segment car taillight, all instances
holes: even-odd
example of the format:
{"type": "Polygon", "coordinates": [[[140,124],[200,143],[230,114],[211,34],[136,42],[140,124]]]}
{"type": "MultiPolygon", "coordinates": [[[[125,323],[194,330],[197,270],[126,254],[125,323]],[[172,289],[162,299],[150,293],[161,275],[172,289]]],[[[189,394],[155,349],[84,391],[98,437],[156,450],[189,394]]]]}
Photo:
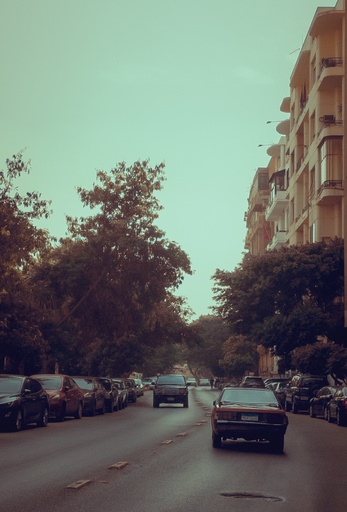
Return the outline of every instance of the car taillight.
{"type": "Polygon", "coordinates": [[[217,411],[215,414],[215,419],[218,420],[236,420],[237,418],[237,414],[236,412],[226,411],[217,411]]]}

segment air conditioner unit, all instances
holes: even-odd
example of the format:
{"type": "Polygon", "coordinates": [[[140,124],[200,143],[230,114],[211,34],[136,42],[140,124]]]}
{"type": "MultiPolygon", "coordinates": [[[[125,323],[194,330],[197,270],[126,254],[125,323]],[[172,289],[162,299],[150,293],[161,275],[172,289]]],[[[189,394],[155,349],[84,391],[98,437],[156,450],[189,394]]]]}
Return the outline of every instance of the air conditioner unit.
{"type": "Polygon", "coordinates": [[[325,124],[335,124],[335,116],[333,115],[325,115],[319,119],[325,124]]]}

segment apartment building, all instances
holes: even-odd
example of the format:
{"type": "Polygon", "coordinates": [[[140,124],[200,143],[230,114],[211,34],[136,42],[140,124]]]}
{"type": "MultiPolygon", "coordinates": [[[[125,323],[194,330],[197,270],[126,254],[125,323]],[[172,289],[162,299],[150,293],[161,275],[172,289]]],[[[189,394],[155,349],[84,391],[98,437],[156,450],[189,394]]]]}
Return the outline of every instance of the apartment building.
{"type": "Polygon", "coordinates": [[[317,9],[290,78],[290,96],[284,98],[280,106],[280,111],[288,115],[287,119],[277,125],[276,130],[281,136],[278,142],[266,149],[270,158],[268,167],[258,169],[252,184],[248,200],[248,210],[245,215],[247,226],[245,248],[254,255],[278,248],[284,244],[300,244],[319,241],[337,236],[343,238],[344,222],[344,188],[343,155],[346,126],[344,122],[346,105],[344,105],[345,69],[347,43],[345,31],[345,0],[339,0],[334,8],[321,7],[317,9]],[[264,182],[267,173],[269,183],[264,182]]]}
{"type": "MultiPolygon", "coordinates": [[[[277,125],[276,129],[280,137],[277,143],[268,147],[269,162],[267,167],[258,169],[255,175],[248,198],[248,210],[245,215],[247,229],[245,248],[252,254],[262,254],[268,250],[276,250],[285,244],[294,245],[321,241],[336,237],[344,237],[344,194],[347,156],[346,151],[346,80],[347,40],[345,15],[346,9],[346,0],[338,0],[335,7],[321,7],[317,9],[298,57],[290,78],[290,95],[284,98],[280,106],[280,111],[289,116],[277,125]]],[[[260,354],[260,373],[275,371],[275,360],[269,365],[268,354],[260,354]]]]}

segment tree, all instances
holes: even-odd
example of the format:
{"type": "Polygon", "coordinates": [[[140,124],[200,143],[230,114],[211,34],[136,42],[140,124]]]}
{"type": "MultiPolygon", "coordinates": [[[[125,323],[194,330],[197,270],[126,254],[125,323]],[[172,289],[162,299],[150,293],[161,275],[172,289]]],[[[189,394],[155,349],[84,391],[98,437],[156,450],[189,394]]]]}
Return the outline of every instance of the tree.
{"type": "Polygon", "coordinates": [[[215,309],[230,326],[233,333],[242,334],[252,341],[269,348],[274,348],[276,354],[282,356],[282,362],[288,363],[290,352],[301,345],[314,344],[322,335],[335,342],[343,344],[346,338],[343,326],[343,313],[340,300],[343,296],[343,240],[337,239],[327,242],[285,247],[278,251],[272,251],[260,256],[246,255],[240,265],[232,272],[217,270],[214,276],[216,283],[214,287],[215,298],[218,304],[215,309]]]}
{"type": "Polygon", "coordinates": [[[28,192],[22,195],[18,191],[16,183],[23,173],[29,173],[31,168],[30,162],[23,161],[23,151],[6,160],[6,170],[0,171],[0,250],[1,254],[0,267],[0,355],[4,371],[21,372],[37,369],[46,349],[46,345],[40,330],[40,314],[34,306],[35,302],[28,281],[28,277],[31,266],[46,250],[49,244],[48,236],[46,232],[36,227],[34,222],[41,217],[49,217],[49,202],[42,200],[39,192],[28,192]]]}
{"type": "Polygon", "coordinates": [[[78,219],[68,218],[69,238],[62,240],[60,244],[37,268],[32,282],[43,303],[54,304],[50,319],[55,318],[61,329],[68,330],[90,356],[82,363],[90,370],[109,368],[110,361],[114,361],[113,371],[118,371],[119,354],[124,360],[124,372],[141,359],[143,353],[137,344],[152,345],[175,343],[184,339],[189,311],[182,299],[174,295],[186,273],[191,274],[189,258],[177,244],[166,239],[164,233],[154,224],[161,209],[156,195],[161,189],[164,179],[164,163],[151,168],[148,161],[136,162],[129,168],[122,162],[109,172],[98,171],[97,180],[90,191],[78,187],[79,194],[84,207],[92,209],[96,214],[78,219]]]}
{"type": "Polygon", "coordinates": [[[221,367],[224,368],[226,375],[233,378],[241,379],[246,372],[257,372],[259,357],[256,345],[245,337],[241,335],[234,336],[230,336],[223,345],[223,357],[220,363],[221,367]]]}
{"type": "Polygon", "coordinates": [[[221,376],[223,371],[219,363],[222,356],[222,351],[223,343],[228,339],[230,332],[228,325],[219,317],[211,315],[200,316],[196,321],[191,323],[191,335],[186,346],[185,354],[185,358],[192,374],[199,377],[209,374],[221,376]]]}

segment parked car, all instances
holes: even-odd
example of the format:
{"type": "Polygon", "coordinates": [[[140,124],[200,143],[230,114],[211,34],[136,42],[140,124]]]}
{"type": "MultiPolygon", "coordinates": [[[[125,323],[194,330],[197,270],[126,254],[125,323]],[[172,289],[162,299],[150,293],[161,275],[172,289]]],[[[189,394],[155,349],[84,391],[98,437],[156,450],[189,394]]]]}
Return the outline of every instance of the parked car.
{"type": "Polygon", "coordinates": [[[280,404],[284,409],[285,405],[285,393],[287,382],[285,381],[281,381],[279,382],[275,382],[265,387],[268,387],[274,391],[274,393],[280,404]]]}
{"type": "Polygon", "coordinates": [[[347,387],[345,386],[336,390],[332,398],[327,405],[327,419],[330,423],[335,420],[338,426],[347,426],[347,387]]]}
{"type": "Polygon", "coordinates": [[[83,393],[83,415],[95,416],[95,413],[104,414],[106,410],[106,394],[105,389],[102,384],[99,378],[95,377],[85,376],[74,376],[72,377],[83,393]]]}
{"type": "Polygon", "coordinates": [[[136,386],[137,397],[140,397],[144,395],[144,386],[142,380],[140,378],[136,378],[134,379],[136,386]]]}
{"type": "Polygon", "coordinates": [[[145,390],[153,389],[155,385],[156,377],[146,377],[148,378],[143,378],[142,380],[145,390]]]}
{"type": "Polygon", "coordinates": [[[293,376],[291,380],[288,383],[285,389],[285,411],[291,411],[295,414],[302,410],[309,410],[310,401],[313,396],[314,392],[321,388],[321,387],[329,385],[329,384],[325,376],[320,375],[298,374],[293,376]]]}
{"type": "Polygon", "coordinates": [[[210,379],[206,378],[200,378],[199,381],[199,386],[210,386],[210,379]]]}
{"type": "Polygon", "coordinates": [[[212,446],[219,449],[222,445],[222,440],[241,438],[248,441],[269,441],[271,448],[278,453],[282,453],[284,449],[284,436],[287,430],[288,420],[286,413],[280,405],[273,391],[269,389],[263,388],[232,387],[228,388],[224,388],[218,399],[213,402],[213,408],[211,416],[212,436],[212,446]]]}
{"type": "Polygon", "coordinates": [[[48,422],[49,412],[49,402],[48,395],[39,382],[33,378],[17,375],[4,374],[0,376],[0,428],[8,428],[14,431],[20,431],[26,425],[34,423],[41,427],[46,427],[48,422]]]}
{"type": "Polygon", "coordinates": [[[281,382],[287,383],[291,379],[283,377],[270,377],[272,378],[268,378],[264,379],[265,388],[266,387],[268,387],[278,383],[281,382]]]}
{"type": "Polygon", "coordinates": [[[50,415],[59,421],[64,421],[66,416],[72,416],[79,420],[82,416],[83,412],[83,393],[74,380],[70,376],[59,374],[39,374],[31,376],[33,378],[39,381],[49,396],[49,407],[50,415]]]}
{"type": "Polygon", "coordinates": [[[186,409],[188,406],[188,388],[185,379],[183,375],[175,374],[166,374],[158,376],[153,392],[153,407],[157,408],[162,403],[181,403],[186,409]]]}
{"type": "Polygon", "coordinates": [[[127,407],[128,405],[128,390],[126,386],[125,385],[124,379],[120,378],[112,378],[112,381],[117,388],[118,390],[119,396],[118,401],[119,399],[119,409],[123,409],[127,407]]]}
{"type": "Polygon", "coordinates": [[[241,387],[264,388],[265,388],[265,384],[263,378],[259,376],[245,376],[242,380],[240,386],[241,387]]]}
{"type": "Polygon", "coordinates": [[[119,410],[119,394],[118,389],[110,378],[100,377],[100,380],[105,389],[105,402],[106,410],[111,413],[115,410],[119,410]]]}
{"type": "Polygon", "coordinates": [[[123,380],[125,381],[124,382],[128,392],[128,402],[130,402],[135,403],[137,400],[137,393],[136,384],[133,378],[127,378],[123,380]]]}
{"type": "Polygon", "coordinates": [[[314,392],[314,396],[311,398],[309,408],[310,415],[313,419],[317,416],[322,416],[327,419],[327,406],[332,398],[336,391],[336,387],[328,386],[324,386],[318,390],[314,392]]]}
{"type": "Polygon", "coordinates": [[[192,377],[190,377],[186,379],[187,386],[197,387],[197,383],[196,378],[192,377]]]}

